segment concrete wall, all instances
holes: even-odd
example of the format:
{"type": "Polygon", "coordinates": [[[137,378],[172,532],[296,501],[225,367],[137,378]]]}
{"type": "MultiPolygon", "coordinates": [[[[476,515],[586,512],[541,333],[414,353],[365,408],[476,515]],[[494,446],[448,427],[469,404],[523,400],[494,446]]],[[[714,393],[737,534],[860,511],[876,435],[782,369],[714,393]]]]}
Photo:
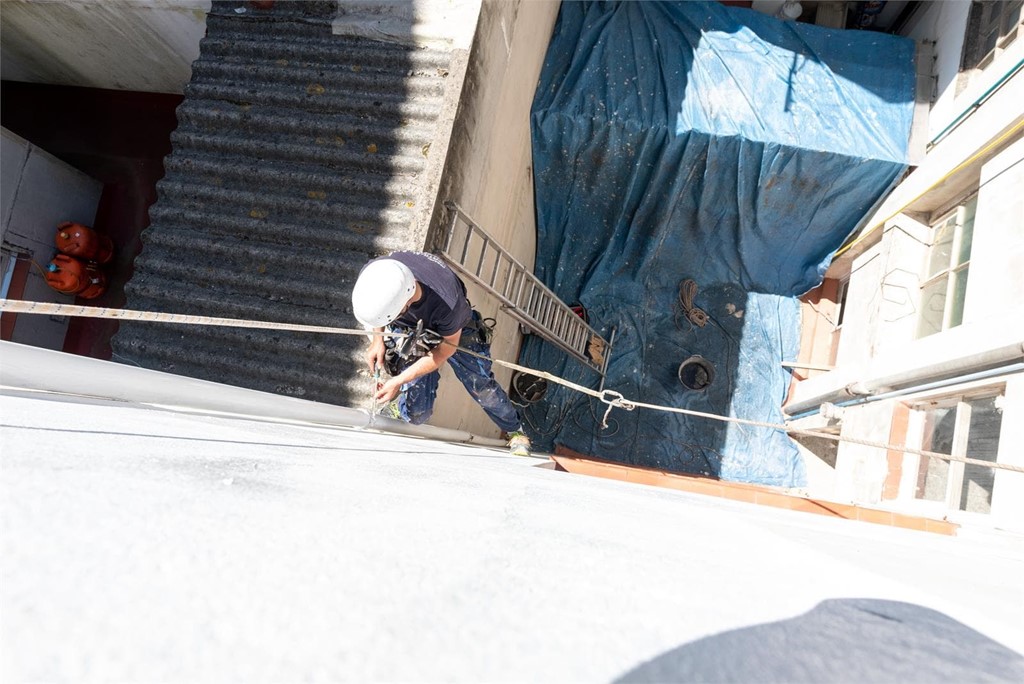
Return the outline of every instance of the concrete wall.
{"type": "Polygon", "coordinates": [[[181,93],[190,76],[192,62],[199,56],[199,42],[205,32],[205,16],[210,7],[210,0],[66,0],[60,2],[42,2],[30,0],[4,0],[0,24],[0,74],[6,80],[150,92],[181,93]]]}
{"type": "MultiPolygon", "coordinates": [[[[1024,415],[1024,373],[1008,379],[1002,403],[1003,416],[997,462],[1024,467],[1024,415]]],[[[1005,471],[996,471],[990,516],[995,524],[1006,529],[1024,531],[1024,473],[1005,471]]]]}
{"type": "Polygon", "coordinates": [[[360,0],[354,2],[346,0],[337,0],[339,11],[331,26],[334,35],[357,35],[377,40],[401,42],[409,44],[443,46],[467,51],[471,44],[481,3],[481,0],[360,0]]]}
{"type": "MultiPolygon", "coordinates": [[[[537,81],[560,4],[556,1],[494,1],[482,3],[477,31],[469,59],[443,178],[438,196],[440,201],[452,200],[458,203],[475,221],[521,262],[532,268],[536,241],[529,116],[537,81]]],[[[496,428],[445,368],[433,424],[490,435],[498,433],[496,428]]],[[[499,321],[491,351],[496,358],[515,360],[520,342],[517,322],[500,312],[498,302],[471,285],[469,298],[480,312],[499,321]]],[[[435,239],[443,226],[443,213],[439,206],[433,216],[429,241],[435,239]]],[[[495,374],[506,388],[511,373],[496,368],[495,374]]]]}
{"type": "Polygon", "coordinates": [[[904,354],[906,343],[913,340],[916,332],[919,272],[927,251],[930,228],[906,214],[899,214],[885,224],[880,242],[869,248],[855,260],[851,272],[843,331],[838,344],[837,365],[857,374],[869,373],[876,358],[904,354]]]}
{"type": "Polygon", "coordinates": [[[931,110],[928,123],[929,141],[954,118],[956,81],[959,68],[970,6],[971,2],[939,2],[923,4],[911,18],[904,35],[916,41],[926,41],[935,43],[934,61],[932,72],[935,78],[935,103],[931,110]]]}
{"type": "MultiPolygon", "coordinates": [[[[834,495],[837,501],[847,501],[874,505],[880,502],[888,468],[886,450],[848,443],[841,443],[838,451],[834,489],[834,495]]],[[[846,410],[843,419],[841,436],[888,443],[891,425],[891,407],[886,402],[864,406],[855,410],[846,410]]]]}
{"type": "Polygon", "coordinates": [[[967,288],[964,316],[964,326],[988,320],[1005,321],[1015,325],[1024,339],[1024,263],[1024,137],[982,167],[975,232],[971,255],[971,267],[967,288]]]}
{"type": "Polygon", "coordinates": [[[881,246],[876,246],[862,255],[855,261],[850,275],[843,329],[839,342],[836,365],[851,368],[866,368],[874,352],[873,346],[878,326],[878,306],[880,302],[880,294],[878,285],[884,273],[884,253],[881,246]]]}
{"type": "MultiPolygon", "coordinates": [[[[16,254],[44,266],[55,255],[54,238],[59,222],[71,220],[92,226],[102,189],[101,184],[7,130],[0,128],[0,203],[2,219],[3,256],[0,260],[0,272],[6,273],[16,254]]],[[[68,323],[66,318],[22,314],[15,323],[12,341],[52,349],[61,349],[68,323]]],[[[74,298],[57,293],[46,284],[38,268],[28,270],[21,299],[46,302],[72,303],[74,298]]]]}

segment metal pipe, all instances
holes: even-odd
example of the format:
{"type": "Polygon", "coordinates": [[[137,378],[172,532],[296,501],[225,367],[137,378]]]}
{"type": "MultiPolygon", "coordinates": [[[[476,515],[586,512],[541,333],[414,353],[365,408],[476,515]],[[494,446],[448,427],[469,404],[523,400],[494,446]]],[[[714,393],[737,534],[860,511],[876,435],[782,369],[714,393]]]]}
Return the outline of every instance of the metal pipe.
{"type": "Polygon", "coordinates": [[[1024,361],[1024,341],[1019,341],[978,354],[954,359],[922,368],[901,372],[855,384],[852,388],[856,394],[872,394],[898,389],[901,385],[929,380],[933,378],[940,379],[941,375],[962,372],[973,372],[991,367],[1024,361]]]}
{"type": "MultiPolygon", "coordinates": [[[[837,407],[845,408],[907,395],[991,378],[1010,374],[1020,371],[1024,371],[1024,363],[1017,363],[1007,366],[1002,366],[961,376],[949,378],[881,393],[831,403],[837,407]]],[[[819,408],[805,411],[788,417],[788,421],[793,421],[814,415],[819,412],[819,408]]]]}
{"type": "Polygon", "coordinates": [[[963,376],[936,381],[912,387],[869,395],[859,402],[866,403],[884,400],[913,393],[922,392],[945,387],[999,376],[1012,374],[1019,371],[1024,371],[1024,363],[1017,363],[974,373],[963,376]]]}
{"type": "Polygon", "coordinates": [[[892,391],[908,385],[917,385],[962,373],[972,373],[990,368],[1024,361],[1024,342],[1015,342],[976,354],[865,381],[852,383],[846,386],[783,407],[784,411],[791,416],[812,413],[823,403],[832,403],[838,405],[843,402],[860,397],[892,391]]]}
{"type": "Polygon", "coordinates": [[[794,368],[811,370],[826,371],[834,370],[835,366],[826,366],[811,364],[806,364],[794,362],[790,362],[782,361],[781,366],[785,368],[794,368]]]}
{"type": "Polygon", "coordinates": [[[929,148],[934,146],[952,130],[956,127],[979,107],[997,90],[1001,87],[1024,66],[1024,59],[1021,59],[990,87],[983,93],[963,111],[928,143],[929,148]]]}

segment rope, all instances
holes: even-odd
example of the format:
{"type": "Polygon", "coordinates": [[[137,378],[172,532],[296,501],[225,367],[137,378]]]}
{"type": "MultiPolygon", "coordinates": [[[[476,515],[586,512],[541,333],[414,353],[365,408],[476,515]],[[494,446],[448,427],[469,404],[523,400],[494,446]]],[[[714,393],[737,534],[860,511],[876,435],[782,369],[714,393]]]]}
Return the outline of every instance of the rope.
{"type": "MultiPolygon", "coordinates": [[[[680,408],[664,406],[626,399],[621,393],[607,389],[600,392],[557,377],[545,372],[532,369],[497,359],[490,359],[485,355],[454,345],[459,350],[501,366],[538,376],[595,398],[608,405],[602,420],[602,428],[606,428],[608,418],[612,408],[620,408],[630,411],[640,408],[674,413],[749,426],[778,430],[790,434],[798,434],[889,450],[893,450],[943,460],[1024,473],[1024,466],[1020,466],[946,454],[899,445],[832,434],[814,430],[799,429],[784,425],[720,415],[680,408]]],[[[443,344],[450,344],[444,340],[443,344]]]]}
{"type": "Polygon", "coordinates": [[[694,302],[698,289],[697,283],[691,279],[685,279],[680,283],[679,292],[679,301],[685,316],[692,323],[702,328],[705,326],[708,320],[708,314],[700,308],[695,306],[694,302]]]}
{"type": "MultiPolygon", "coordinates": [[[[793,428],[784,425],[720,415],[680,408],[663,406],[626,399],[621,393],[607,389],[600,392],[542,371],[487,356],[453,344],[458,350],[507,368],[534,375],[597,399],[607,405],[602,422],[602,428],[606,428],[608,418],[613,408],[632,411],[638,408],[668,412],[743,425],[777,430],[791,434],[799,434],[852,443],[870,447],[909,453],[921,456],[985,467],[1024,473],[1024,466],[1020,466],[940,453],[881,442],[837,435],[818,431],[793,428]]],[[[72,316],[153,322],[284,330],[355,335],[382,335],[405,338],[409,335],[398,333],[377,333],[365,330],[267,322],[180,314],[172,314],[108,308],[0,299],[0,311],[19,313],[72,316]]],[[[452,344],[442,339],[442,344],[452,344]]]]}
{"type": "Polygon", "coordinates": [[[364,336],[375,335],[397,338],[409,337],[409,334],[387,332],[379,333],[369,330],[270,322],[203,316],[149,312],[134,310],[37,302],[18,300],[0,299],[0,311],[34,314],[70,316],[192,325],[207,325],[228,327],[249,328],[364,336]]]}

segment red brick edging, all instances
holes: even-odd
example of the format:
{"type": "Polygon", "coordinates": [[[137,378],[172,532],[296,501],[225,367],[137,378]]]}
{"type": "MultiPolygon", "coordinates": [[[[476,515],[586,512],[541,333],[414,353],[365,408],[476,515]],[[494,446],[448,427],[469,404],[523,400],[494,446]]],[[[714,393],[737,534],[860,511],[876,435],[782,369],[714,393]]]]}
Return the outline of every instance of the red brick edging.
{"type": "Polygon", "coordinates": [[[937,520],[887,511],[793,495],[765,486],[731,482],[705,477],[673,473],[657,469],[622,464],[588,457],[558,445],[552,458],[559,469],[567,472],[678,490],[832,517],[855,520],[953,536],[960,525],[943,520],[937,520]]]}

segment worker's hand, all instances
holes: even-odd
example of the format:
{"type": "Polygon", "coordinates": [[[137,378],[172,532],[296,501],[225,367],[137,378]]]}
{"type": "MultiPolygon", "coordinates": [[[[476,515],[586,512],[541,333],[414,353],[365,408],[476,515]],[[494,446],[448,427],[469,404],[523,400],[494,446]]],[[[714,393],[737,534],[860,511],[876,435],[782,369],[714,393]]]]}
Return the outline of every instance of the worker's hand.
{"type": "Polygon", "coordinates": [[[378,368],[384,368],[385,356],[385,344],[382,336],[374,335],[365,356],[369,368],[372,374],[378,368]]]}
{"type": "Polygon", "coordinates": [[[385,403],[389,402],[399,395],[402,384],[395,377],[379,385],[374,398],[378,402],[385,403]]]}

